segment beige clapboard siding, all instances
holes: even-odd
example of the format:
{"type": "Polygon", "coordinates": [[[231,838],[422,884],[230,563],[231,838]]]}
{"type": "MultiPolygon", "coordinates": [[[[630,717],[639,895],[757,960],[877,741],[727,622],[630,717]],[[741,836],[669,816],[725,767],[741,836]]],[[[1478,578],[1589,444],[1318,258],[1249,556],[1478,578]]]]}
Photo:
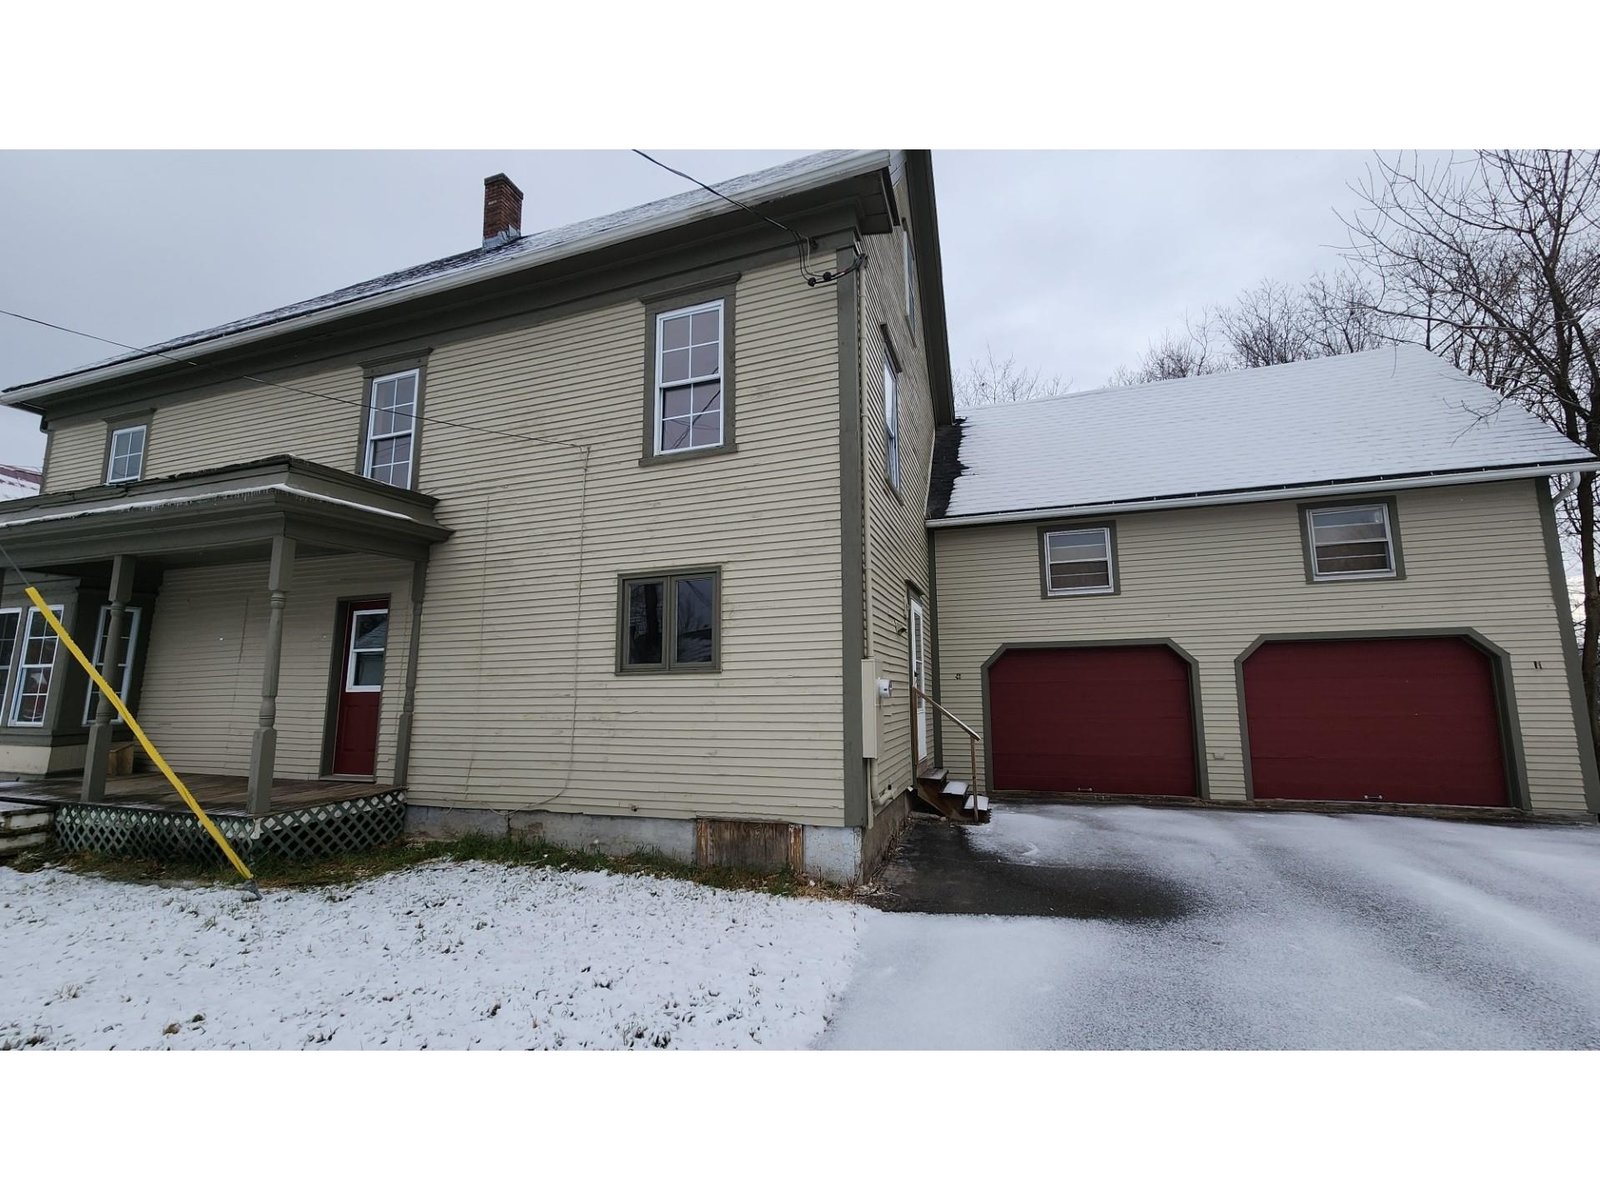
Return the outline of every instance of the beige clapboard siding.
{"type": "MultiPolygon", "coordinates": [[[[747,272],[738,284],[735,317],[736,454],[642,467],[645,310],[636,300],[436,347],[429,360],[424,415],[591,446],[585,487],[579,451],[430,423],[422,429],[419,488],[441,499],[437,517],[456,534],[432,552],[423,622],[410,780],[412,800],[429,803],[663,816],[707,815],[843,823],[837,303],[832,288],[807,288],[789,261],[747,272]],[[620,678],[613,672],[618,573],[693,566],[722,567],[723,669],[717,676],[620,678]]],[[[156,618],[164,631],[145,683],[146,702],[197,769],[241,771],[256,717],[265,595],[264,566],[210,597],[174,571],[156,618]],[[182,631],[203,629],[218,647],[185,678],[178,673],[182,631]]],[[[285,452],[350,471],[358,451],[359,406],[252,386],[156,411],[147,474],[197,470],[285,452]]],[[[325,717],[326,659],[279,702],[280,774],[314,769],[325,717]]],[[[298,386],[360,401],[362,372],[353,366],[285,379],[298,386]]],[[[342,596],[383,577],[344,559],[342,596]]],[[[70,438],[56,437],[51,461],[76,462],[70,438]]],[[[389,698],[397,705],[398,658],[391,658],[389,698]]],[[[392,727],[386,706],[384,755],[391,755],[392,727]]],[[[291,621],[307,608],[293,593],[291,621]]]]}
{"type": "Polygon", "coordinates": [[[52,426],[47,442],[44,483],[49,492],[68,491],[95,486],[103,482],[105,467],[104,459],[107,431],[104,421],[95,420],[66,425],[52,426]]]}
{"type": "MultiPolygon", "coordinates": [[[[935,534],[939,581],[942,700],[958,714],[980,719],[982,664],[1003,643],[1112,639],[1173,639],[1198,661],[1210,793],[1213,799],[1239,800],[1246,794],[1234,661],[1260,634],[1472,627],[1508,652],[1533,805],[1541,810],[1582,812],[1585,804],[1575,728],[1535,489],[1543,480],[1400,491],[1396,502],[1406,578],[1398,581],[1309,584],[1305,581],[1297,504],[1279,502],[1117,516],[1120,596],[1041,599],[1036,524],[943,528],[935,534]]],[[[959,731],[944,728],[947,759],[959,731]]]]}
{"type": "Polygon", "coordinates": [[[434,551],[423,621],[411,795],[417,802],[664,816],[706,815],[842,823],[842,630],[838,576],[837,322],[831,289],[807,289],[787,262],[745,274],[736,294],[735,454],[641,467],[645,313],[633,302],[437,349],[429,362],[428,413],[591,444],[578,586],[581,454],[566,447],[526,445],[435,425],[424,432],[422,487],[441,498],[439,517],[456,535],[434,551]],[[619,677],[614,672],[618,574],[698,565],[722,567],[722,672],[703,676],[619,677]]]}
{"type": "Polygon", "coordinates": [[[932,606],[927,599],[929,591],[925,518],[934,424],[921,324],[913,331],[906,320],[902,232],[864,238],[869,260],[863,275],[863,417],[866,586],[863,597],[866,625],[865,653],[876,660],[879,676],[893,680],[893,699],[878,703],[879,755],[871,766],[869,791],[875,807],[912,786],[914,779],[909,683],[909,588],[914,586],[923,597],[929,627],[926,642],[931,683],[932,606]],[[901,442],[901,488],[898,496],[887,482],[887,446],[884,419],[883,372],[885,326],[901,365],[898,387],[901,442]]]}
{"type": "MultiPolygon", "coordinates": [[[[266,563],[167,570],[157,599],[138,718],[160,750],[181,771],[241,775],[246,772],[259,711],[268,600],[266,563]]],[[[369,556],[303,557],[297,564],[286,604],[277,714],[278,743],[275,776],[306,780],[320,775],[331,667],[339,648],[337,601],[390,595],[391,617],[376,772],[379,779],[392,778],[410,622],[410,568],[406,564],[369,556]]]]}

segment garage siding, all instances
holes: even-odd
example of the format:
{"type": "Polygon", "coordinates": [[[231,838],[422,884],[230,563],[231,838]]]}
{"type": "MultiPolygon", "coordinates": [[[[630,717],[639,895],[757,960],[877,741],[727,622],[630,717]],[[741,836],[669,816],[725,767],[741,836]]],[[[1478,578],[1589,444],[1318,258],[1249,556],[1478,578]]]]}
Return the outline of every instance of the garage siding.
{"type": "MultiPolygon", "coordinates": [[[[1036,523],[945,528],[937,531],[941,701],[955,713],[973,722],[983,719],[982,665],[1001,645],[1108,639],[1173,639],[1198,662],[1209,797],[1221,801],[1243,801],[1247,793],[1236,660],[1262,635],[1472,628],[1507,652],[1532,807],[1550,812],[1584,812],[1583,776],[1537,497],[1544,480],[1405,490],[1395,495],[1405,579],[1311,584],[1306,582],[1297,504],[1287,501],[1118,515],[1116,524],[1121,590],[1116,596],[1041,598],[1036,523]]],[[[948,746],[959,731],[945,727],[948,746]]]]}

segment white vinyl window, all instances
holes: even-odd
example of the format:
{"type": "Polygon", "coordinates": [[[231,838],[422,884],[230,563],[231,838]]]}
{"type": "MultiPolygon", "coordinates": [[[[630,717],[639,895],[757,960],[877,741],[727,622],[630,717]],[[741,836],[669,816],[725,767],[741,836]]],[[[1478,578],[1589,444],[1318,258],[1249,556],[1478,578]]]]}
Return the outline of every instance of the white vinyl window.
{"type": "Polygon", "coordinates": [[[891,487],[898,491],[901,485],[900,413],[898,399],[898,372],[892,358],[886,352],[883,370],[883,388],[886,455],[886,475],[891,487]]]}
{"type": "Polygon", "coordinates": [[[1306,510],[1306,521],[1313,579],[1392,578],[1396,573],[1392,531],[1387,503],[1306,510]]]}
{"type": "Polygon", "coordinates": [[[15,663],[21,619],[20,609],[0,609],[0,719],[9,711],[10,686],[15,673],[15,663]]]}
{"type": "Polygon", "coordinates": [[[1114,592],[1116,587],[1115,568],[1110,527],[1046,531],[1043,538],[1045,589],[1048,596],[1114,592]]]}
{"type": "Polygon", "coordinates": [[[359,609],[351,613],[352,625],[346,671],[345,690],[351,692],[378,692],[382,690],[389,619],[388,609],[359,609]]]}
{"type": "MultiPolygon", "coordinates": [[[[11,647],[6,659],[9,664],[7,683],[11,693],[5,712],[13,726],[41,726],[44,722],[59,640],[37,610],[29,610],[23,634],[17,638],[15,621],[11,625],[11,647]]],[[[59,606],[51,606],[58,620],[64,610],[59,606]]],[[[4,625],[0,622],[0,634],[4,633],[4,625]]]]}
{"type": "Polygon", "coordinates": [[[667,454],[721,447],[724,443],[724,340],[724,302],[716,301],[659,314],[656,318],[656,390],[655,453],[667,454]]]}
{"type": "Polygon", "coordinates": [[[363,472],[366,477],[401,488],[412,488],[419,377],[417,369],[372,378],[369,385],[369,414],[363,472]]]}
{"type": "Polygon", "coordinates": [[[147,437],[147,425],[137,425],[116,429],[111,434],[107,463],[106,484],[112,484],[138,481],[142,476],[143,462],[147,437]]]}
{"type": "MultiPolygon", "coordinates": [[[[113,684],[124,703],[128,702],[132,671],[132,661],[140,630],[142,611],[139,607],[125,607],[117,661],[122,665],[115,677],[107,673],[106,637],[111,611],[110,605],[105,605],[100,610],[92,658],[95,668],[113,684]]],[[[86,725],[93,723],[101,692],[91,681],[85,703],[84,721],[86,725]]],[[[112,719],[113,724],[122,724],[122,717],[113,710],[112,719]]]]}

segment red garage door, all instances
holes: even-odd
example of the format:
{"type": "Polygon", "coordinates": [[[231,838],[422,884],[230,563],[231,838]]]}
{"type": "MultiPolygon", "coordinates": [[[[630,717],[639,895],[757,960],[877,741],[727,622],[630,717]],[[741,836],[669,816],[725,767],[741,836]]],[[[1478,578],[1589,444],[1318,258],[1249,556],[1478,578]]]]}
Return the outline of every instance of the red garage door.
{"type": "Polygon", "coordinates": [[[1164,645],[1059,649],[1021,649],[1008,651],[989,667],[990,719],[994,788],[1002,790],[1198,796],[1189,667],[1179,655],[1164,645]]]}
{"type": "Polygon", "coordinates": [[[1509,804],[1492,665],[1487,654],[1459,637],[1355,641],[1294,641],[1263,644],[1244,663],[1244,682],[1254,795],[1258,798],[1493,806],[1509,804]]]}

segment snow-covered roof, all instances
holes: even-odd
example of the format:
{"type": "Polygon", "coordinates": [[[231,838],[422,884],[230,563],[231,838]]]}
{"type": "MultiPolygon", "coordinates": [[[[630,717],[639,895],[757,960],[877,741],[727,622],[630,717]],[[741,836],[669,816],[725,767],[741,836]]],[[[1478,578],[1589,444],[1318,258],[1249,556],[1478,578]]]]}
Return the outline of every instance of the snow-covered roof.
{"type": "MultiPolygon", "coordinates": [[[[53,376],[5,389],[12,402],[31,401],[70,386],[134,372],[162,361],[154,355],[184,349],[211,351],[340,316],[440,291],[668,229],[730,210],[728,202],[698,188],[614,213],[533,234],[502,244],[475,249],[392,273],[313,298],[223,324],[53,376]]],[[[890,163],[889,151],[830,150],[797,159],[715,185],[718,191],[752,206],[850,178],[890,163]]]]}
{"type": "Polygon", "coordinates": [[[1419,346],[1398,347],[1242,371],[1070,394],[1056,398],[965,410],[958,437],[941,441],[947,460],[937,470],[956,475],[946,505],[933,504],[933,522],[964,522],[1092,508],[1155,507],[1224,502],[1262,493],[1327,490],[1343,485],[1417,486],[1473,476],[1552,474],[1600,461],[1535,417],[1419,346]]]}
{"type": "Polygon", "coordinates": [[[42,478],[40,471],[36,469],[0,464],[0,502],[32,496],[39,492],[42,478]]]}

